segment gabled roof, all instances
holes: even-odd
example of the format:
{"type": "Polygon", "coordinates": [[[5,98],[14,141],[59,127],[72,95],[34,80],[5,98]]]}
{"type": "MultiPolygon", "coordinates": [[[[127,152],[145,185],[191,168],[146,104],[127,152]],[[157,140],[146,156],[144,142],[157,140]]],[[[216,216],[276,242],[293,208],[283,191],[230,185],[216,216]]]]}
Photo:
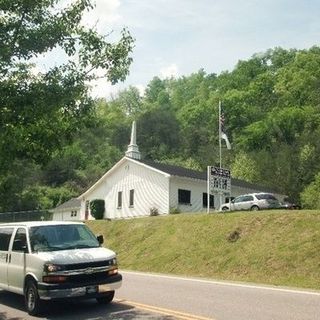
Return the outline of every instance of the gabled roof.
{"type": "Polygon", "coordinates": [[[80,200],[76,198],[71,198],[71,199],[63,203],[55,208],[54,210],[70,209],[75,208],[80,208],[81,204],[81,200],[80,200]]]}
{"type": "Polygon", "coordinates": [[[207,173],[185,168],[183,167],[166,164],[152,161],[150,160],[140,160],[138,161],[148,166],[168,174],[172,176],[176,176],[190,178],[202,180],[206,180],[207,178],[207,173]]]}
{"type": "MultiPolygon", "coordinates": [[[[155,162],[150,160],[140,160],[138,161],[150,167],[152,167],[158,170],[166,173],[172,176],[182,177],[195,179],[202,180],[207,180],[207,171],[198,171],[178,166],[170,165],[162,163],[155,162]]],[[[250,183],[243,180],[232,178],[231,177],[232,185],[245,188],[257,190],[265,192],[275,193],[276,191],[266,187],[255,184],[250,183]]]]}

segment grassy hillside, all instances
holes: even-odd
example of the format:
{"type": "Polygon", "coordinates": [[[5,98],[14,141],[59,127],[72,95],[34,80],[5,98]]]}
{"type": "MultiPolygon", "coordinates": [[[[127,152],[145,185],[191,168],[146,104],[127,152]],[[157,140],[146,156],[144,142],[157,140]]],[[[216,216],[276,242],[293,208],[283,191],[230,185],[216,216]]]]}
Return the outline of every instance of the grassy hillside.
{"type": "Polygon", "coordinates": [[[110,247],[118,253],[119,263],[121,269],[176,274],[239,281],[245,281],[269,284],[320,289],[320,211],[263,211],[255,213],[247,212],[220,214],[183,214],[114,221],[91,221],[87,223],[96,234],[103,234],[105,238],[105,246],[110,247]]]}

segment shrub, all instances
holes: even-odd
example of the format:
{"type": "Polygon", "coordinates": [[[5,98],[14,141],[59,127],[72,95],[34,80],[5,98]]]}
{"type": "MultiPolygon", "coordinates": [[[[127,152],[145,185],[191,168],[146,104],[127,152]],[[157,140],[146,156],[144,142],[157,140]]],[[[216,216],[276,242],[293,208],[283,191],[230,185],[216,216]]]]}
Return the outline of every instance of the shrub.
{"type": "Polygon", "coordinates": [[[235,242],[240,239],[241,230],[238,228],[232,232],[227,236],[227,240],[230,242],[235,242]]]}
{"type": "Polygon", "coordinates": [[[159,212],[157,208],[153,207],[151,208],[150,209],[150,216],[158,216],[159,214],[159,212]]]}
{"type": "Polygon", "coordinates": [[[100,220],[103,219],[105,210],[105,204],[104,200],[100,199],[95,199],[90,202],[90,206],[91,214],[96,220],[100,220]]]}
{"type": "Polygon", "coordinates": [[[175,207],[174,208],[170,208],[170,214],[179,214],[180,212],[179,208],[175,207]]]}
{"type": "Polygon", "coordinates": [[[306,187],[303,191],[300,196],[301,198],[302,207],[308,209],[320,209],[320,173],[318,173],[315,178],[315,180],[306,187]]]}

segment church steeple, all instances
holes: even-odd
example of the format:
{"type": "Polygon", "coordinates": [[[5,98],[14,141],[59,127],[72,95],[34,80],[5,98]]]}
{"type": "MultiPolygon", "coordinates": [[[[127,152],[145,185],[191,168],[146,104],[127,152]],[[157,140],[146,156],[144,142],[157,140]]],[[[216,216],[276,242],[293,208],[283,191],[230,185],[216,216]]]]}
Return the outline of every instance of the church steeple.
{"type": "Polygon", "coordinates": [[[125,154],[128,157],[139,160],[141,159],[141,155],[139,151],[139,149],[136,143],[136,121],[133,121],[132,125],[131,136],[130,145],[129,143],[128,148],[125,154]]]}

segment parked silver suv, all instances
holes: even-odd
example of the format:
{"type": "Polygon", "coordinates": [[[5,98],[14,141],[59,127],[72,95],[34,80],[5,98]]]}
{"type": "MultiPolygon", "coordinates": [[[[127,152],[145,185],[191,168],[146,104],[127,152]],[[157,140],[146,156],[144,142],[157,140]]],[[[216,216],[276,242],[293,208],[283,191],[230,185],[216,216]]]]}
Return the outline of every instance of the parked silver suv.
{"type": "Polygon", "coordinates": [[[281,208],[281,205],[279,201],[273,194],[267,193],[253,193],[239,196],[235,198],[229,203],[225,203],[220,206],[220,211],[231,211],[246,210],[250,210],[254,211],[262,209],[270,209],[281,208]]]}

